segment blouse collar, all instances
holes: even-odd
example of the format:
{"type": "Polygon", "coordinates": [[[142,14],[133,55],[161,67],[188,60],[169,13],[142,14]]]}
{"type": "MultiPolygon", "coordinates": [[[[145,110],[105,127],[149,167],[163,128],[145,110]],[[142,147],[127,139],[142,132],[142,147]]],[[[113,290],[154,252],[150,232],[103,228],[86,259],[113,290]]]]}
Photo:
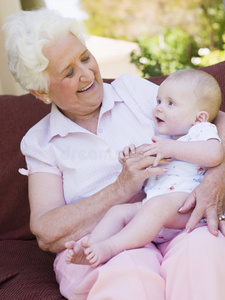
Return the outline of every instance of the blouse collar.
{"type": "MultiPolygon", "coordinates": [[[[50,126],[48,134],[48,141],[49,141],[53,138],[58,135],[62,137],[64,137],[70,133],[83,133],[92,134],[91,132],[82,127],[78,125],[74,122],[61,113],[57,106],[56,106],[53,102],[52,107],[50,114],[50,126]]],[[[111,84],[104,83],[103,86],[103,99],[99,117],[99,123],[101,119],[103,115],[103,114],[111,110],[114,106],[116,102],[123,102],[123,101],[118,95],[111,84]]]]}

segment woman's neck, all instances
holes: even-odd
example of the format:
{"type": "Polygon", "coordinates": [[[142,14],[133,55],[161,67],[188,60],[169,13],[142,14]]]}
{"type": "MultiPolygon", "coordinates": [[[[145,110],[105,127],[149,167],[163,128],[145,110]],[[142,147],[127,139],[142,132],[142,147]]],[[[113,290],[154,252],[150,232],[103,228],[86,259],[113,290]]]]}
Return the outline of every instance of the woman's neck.
{"type": "Polygon", "coordinates": [[[66,114],[67,117],[72,121],[78,125],[95,134],[97,133],[97,129],[98,121],[100,110],[101,107],[98,107],[95,111],[88,115],[82,116],[76,116],[72,114],[66,114]]]}

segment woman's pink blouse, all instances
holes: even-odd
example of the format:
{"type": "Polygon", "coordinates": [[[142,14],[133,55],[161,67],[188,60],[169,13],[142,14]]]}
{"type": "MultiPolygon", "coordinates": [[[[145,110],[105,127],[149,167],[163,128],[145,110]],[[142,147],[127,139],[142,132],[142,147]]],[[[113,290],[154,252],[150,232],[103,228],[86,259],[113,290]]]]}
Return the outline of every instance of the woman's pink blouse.
{"type": "Polygon", "coordinates": [[[151,143],[151,138],[155,133],[154,124],[152,118],[152,111],[156,103],[156,97],[158,86],[146,80],[136,76],[128,74],[124,74],[109,84],[104,83],[104,95],[98,123],[97,131],[96,135],[79,126],[63,115],[53,103],[51,112],[27,132],[21,143],[21,151],[25,155],[27,166],[27,170],[20,170],[24,174],[30,174],[36,172],[46,172],[56,174],[62,177],[65,201],[68,204],[82,199],[88,197],[115,181],[121,171],[122,167],[118,160],[118,152],[133,142],[137,146],[144,143],[151,143]]]}

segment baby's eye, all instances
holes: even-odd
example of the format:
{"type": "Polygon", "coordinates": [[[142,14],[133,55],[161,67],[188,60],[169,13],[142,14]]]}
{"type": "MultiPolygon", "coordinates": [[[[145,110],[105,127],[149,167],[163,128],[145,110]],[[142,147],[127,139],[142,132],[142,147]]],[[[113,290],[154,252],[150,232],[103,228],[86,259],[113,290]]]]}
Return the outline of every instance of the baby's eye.
{"type": "Polygon", "coordinates": [[[157,99],[157,103],[158,105],[161,104],[161,100],[159,99],[157,99]]]}
{"type": "Polygon", "coordinates": [[[169,101],[169,106],[173,106],[174,104],[174,102],[173,101],[169,101]]]}

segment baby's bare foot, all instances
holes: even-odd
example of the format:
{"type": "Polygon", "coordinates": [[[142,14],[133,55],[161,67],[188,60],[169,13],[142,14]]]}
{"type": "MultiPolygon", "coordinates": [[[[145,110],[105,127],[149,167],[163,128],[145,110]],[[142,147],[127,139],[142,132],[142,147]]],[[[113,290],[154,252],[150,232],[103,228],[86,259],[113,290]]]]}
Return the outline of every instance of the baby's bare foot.
{"type": "Polygon", "coordinates": [[[77,264],[81,264],[85,265],[89,264],[89,263],[86,258],[86,255],[85,255],[83,246],[78,242],[71,241],[65,243],[65,247],[69,250],[67,250],[66,258],[65,258],[67,263],[70,264],[70,263],[77,264]]]}
{"type": "Polygon", "coordinates": [[[117,253],[113,253],[112,249],[109,242],[106,239],[106,241],[93,244],[85,249],[84,248],[84,252],[86,256],[87,261],[94,267],[97,267],[99,264],[104,263],[114,256],[117,253]]]}

